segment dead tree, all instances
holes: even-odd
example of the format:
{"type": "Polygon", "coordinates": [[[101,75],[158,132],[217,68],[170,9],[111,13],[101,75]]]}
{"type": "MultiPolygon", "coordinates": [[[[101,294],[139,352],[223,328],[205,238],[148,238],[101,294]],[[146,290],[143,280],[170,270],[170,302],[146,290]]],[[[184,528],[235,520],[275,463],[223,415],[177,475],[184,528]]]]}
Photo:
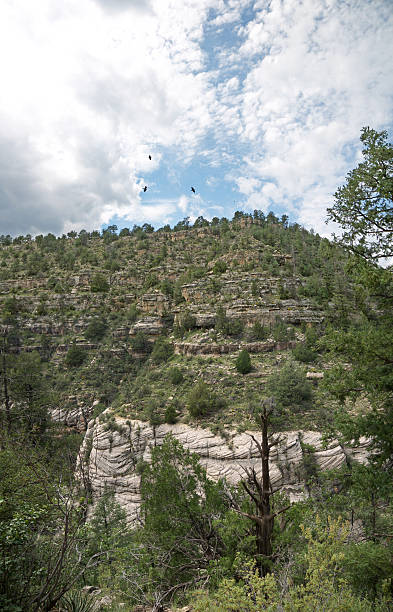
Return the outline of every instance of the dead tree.
{"type": "Polygon", "coordinates": [[[261,577],[269,573],[269,565],[273,558],[272,540],[273,536],[274,521],[277,516],[285,512],[291,506],[289,505],[274,512],[272,501],[272,496],[281,489],[272,489],[270,478],[269,463],[270,450],[280,442],[279,437],[272,437],[269,433],[270,418],[274,408],[274,401],[271,399],[262,401],[261,407],[256,416],[260,426],[261,436],[260,442],[253,434],[249,434],[257,448],[261,463],[261,476],[257,474],[254,466],[250,468],[244,468],[247,478],[240,482],[255,507],[255,513],[249,513],[241,510],[237,502],[233,504],[234,510],[254,523],[256,540],[256,561],[261,577]]]}

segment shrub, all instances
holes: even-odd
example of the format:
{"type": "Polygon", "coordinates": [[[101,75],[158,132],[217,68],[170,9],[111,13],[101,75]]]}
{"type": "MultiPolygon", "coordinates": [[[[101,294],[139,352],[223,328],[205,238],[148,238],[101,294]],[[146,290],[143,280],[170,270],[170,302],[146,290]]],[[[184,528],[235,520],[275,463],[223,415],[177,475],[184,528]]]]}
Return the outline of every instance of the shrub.
{"type": "Polygon", "coordinates": [[[215,327],[216,331],[229,336],[239,336],[243,333],[244,327],[244,323],[240,320],[237,319],[233,320],[228,319],[225,309],[220,305],[217,310],[216,314],[216,318],[215,327]]]}
{"type": "Polygon", "coordinates": [[[214,410],[225,406],[225,402],[223,399],[219,399],[214,393],[212,393],[208,385],[201,379],[190,392],[188,398],[188,409],[191,416],[196,418],[204,416],[214,410]]]}
{"type": "Polygon", "coordinates": [[[161,289],[162,293],[163,293],[169,297],[173,297],[174,288],[173,284],[170,280],[166,279],[164,279],[161,283],[161,289]]]}
{"type": "Polygon", "coordinates": [[[240,353],[236,360],[235,364],[238,372],[244,375],[250,372],[252,368],[251,363],[251,359],[249,354],[247,350],[243,349],[240,353]]]}
{"type": "Polygon", "coordinates": [[[90,288],[92,292],[107,292],[109,289],[109,284],[103,275],[99,273],[97,273],[91,278],[90,283],[90,288]]]}
{"type": "Polygon", "coordinates": [[[181,318],[181,325],[186,331],[190,331],[196,327],[196,318],[189,311],[185,311],[181,318]]]}
{"type": "Polygon", "coordinates": [[[146,335],[142,331],[138,331],[135,336],[131,340],[131,345],[133,350],[137,352],[143,353],[147,353],[151,352],[151,344],[146,335]]]}
{"type": "Polygon", "coordinates": [[[280,317],[276,317],[275,323],[272,329],[273,337],[275,341],[286,341],[290,339],[294,338],[294,332],[293,328],[288,328],[288,326],[280,317]]]}
{"type": "Polygon", "coordinates": [[[75,344],[73,344],[69,349],[65,358],[65,362],[68,367],[77,367],[81,366],[86,359],[87,356],[85,351],[80,347],[75,344]]]}
{"type": "Polygon", "coordinates": [[[298,344],[292,351],[293,357],[298,361],[305,363],[310,363],[316,360],[318,356],[316,352],[315,352],[309,348],[304,344],[298,344]]]}
{"type": "Polygon", "coordinates": [[[269,329],[261,324],[259,321],[256,321],[252,328],[251,334],[252,338],[259,341],[267,339],[269,336],[269,329]]]}
{"type": "Polygon", "coordinates": [[[177,419],[177,412],[175,406],[172,404],[167,407],[165,411],[164,418],[165,423],[170,424],[175,424],[177,419]]]}
{"type": "Polygon", "coordinates": [[[275,373],[268,378],[267,385],[267,390],[274,398],[278,406],[285,408],[290,407],[297,412],[300,408],[308,405],[312,397],[312,387],[310,383],[307,379],[303,370],[291,361],[287,361],[280,370],[278,374],[275,373]]]}
{"type": "Polygon", "coordinates": [[[132,304],[129,309],[127,313],[127,317],[129,322],[135,322],[138,316],[139,312],[137,308],[136,304],[132,304]]]}
{"type": "Polygon", "coordinates": [[[220,260],[218,261],[216,261],[213,268],[213,272],[216,274],[220,274],[225,273],[227,269],[227,265],[224,261],[220,260]]]}
{"type": "Polygon", "coordinates": [[[174,349],[173,344],[166,339],[161,337],[156,340],[154,344],[153,349],[151,356],[153,362],[157,364],[166,362],[173,355],[174,349]]]}
{"type": "Polygon", "coordinates": [[[172,384],[177,385],[183,382],[184,378],[182,370],[179,368],[175,366],[169,370],[169,379],[172,384]]]}
{"type": "Polygon", "coordinates": [[[84,334],[87,339],[92,341],[97,340],[101,340],[105,334],[107,327],[106,322],[101,318],[97,317],[90,321],[86,329],[84,334]]]}

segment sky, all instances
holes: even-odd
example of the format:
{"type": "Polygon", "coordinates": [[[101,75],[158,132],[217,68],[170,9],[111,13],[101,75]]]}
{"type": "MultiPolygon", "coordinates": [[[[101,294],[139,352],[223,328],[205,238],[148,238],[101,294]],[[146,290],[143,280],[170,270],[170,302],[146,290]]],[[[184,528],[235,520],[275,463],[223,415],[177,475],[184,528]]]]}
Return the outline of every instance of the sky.
{"type": "Polygon", "coordinates": [[[66,233],[72,230],[93,230],[115,223],[119,228],[150,223],[156,228],[189,217],[231,217],[235,210],[274,212],[327,236],[333,227],[325,224],[327,207],[333,204],[333,194],[361,159],[360,132],[364,125],[393,134],[393,13],[391,0],[38,0],[1,0],[0,11],[0,234],[66,233]]]}

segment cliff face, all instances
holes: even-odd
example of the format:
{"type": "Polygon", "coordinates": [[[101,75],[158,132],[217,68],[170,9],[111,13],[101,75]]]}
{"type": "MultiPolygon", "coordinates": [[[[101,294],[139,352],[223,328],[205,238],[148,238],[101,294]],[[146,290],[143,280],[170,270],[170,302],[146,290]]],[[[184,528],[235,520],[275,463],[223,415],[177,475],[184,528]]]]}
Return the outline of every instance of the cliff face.
{"type": "MultiPolygon", "coordinates": [[[[210,430],[181,424],[172,425],[164,424],[154,428],[142,421],[117,418],[112,424],[102,423],[98,418],[89,422],[82,448],[81,456],[84,458],[86,474],[90,480],[94,504],[99,499],[106,487],[114,491],[116,499],[125,510],[130,521],[134,521],[138,515],[140,503],[140,479],[137,466],[142,461],[149,462],[152,448],[156,445],[161,445],[166,434],[172,434],[184,447],[197,454],[209,477],[215,480],[225,477],[230,484],[237,484],[244,476],[243,466],[254,466],[258,474],[260,470],[260,461],[257,449],[248,432],[243,433],[229,432],[225,439],[212,433],[210,430]]],[[[317,465],[323,470],[339,467],[346,461],[353,459],[363,463],[367,461],[367,440],[362,440],[356,449],[345,448],[334,440],[327,448],[323,448],[321,434],[311,431],[293,431],[280,434],[281,442],[271,453],[271,477],[273,487],[281,486],[293,502],[308,496],[304,483],[305,473],[303,448],[313,446],[313,456],[317,465]]]]}

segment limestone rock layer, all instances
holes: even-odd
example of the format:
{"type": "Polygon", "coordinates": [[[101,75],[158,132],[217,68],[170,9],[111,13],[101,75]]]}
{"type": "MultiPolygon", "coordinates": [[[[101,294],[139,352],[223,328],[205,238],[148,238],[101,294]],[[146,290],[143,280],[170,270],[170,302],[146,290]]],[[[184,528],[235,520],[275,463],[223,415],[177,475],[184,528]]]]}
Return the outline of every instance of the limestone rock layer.
{"type": "MultiPolygon", "coordinates": [[[[214,434],[208,429],[194,427],[184,424],[167,425],[163,424],[154,428],[144,421],[116,418],[115,425],[101,422],[98,418],[89,422],[82,448],[82,456],[86,464],[86,471],[90,480],[94,503],[98,500],[106,488],[113,490],[117,500],[127,513],[130,522],[137,518],[140,504],[140,479],[137,468],[138,463],[142,461],[150,462],[151,450],[155,445],[161,445],[166,435],[170,433],[185,447],[199,456],[201,464],[206,468],[208,476],[213,479],[226,478],[229,483],[236,484],[244,477],[244,466],[254,466],[258,474],[260,470],[260,460],[256,446],[249,434],[258,435],[254,432],[237,433],[233,431],[225,438],[214,434]]],[[[271,463],[270,470],[273,489],[280,485],[293,502],[308,496],[304,483],[303,447],[312,448],[316,463],[323,470],[335,468],[352,458],[363,463],[367,460],[367,441],[363,438],[356,449],[344,447],[337,441],[333,441],[325,448],[322,443],[322,437],[320,433],[312,431],[293,431],[279,434],[280,442],[271,452],[271,463]]]]}

